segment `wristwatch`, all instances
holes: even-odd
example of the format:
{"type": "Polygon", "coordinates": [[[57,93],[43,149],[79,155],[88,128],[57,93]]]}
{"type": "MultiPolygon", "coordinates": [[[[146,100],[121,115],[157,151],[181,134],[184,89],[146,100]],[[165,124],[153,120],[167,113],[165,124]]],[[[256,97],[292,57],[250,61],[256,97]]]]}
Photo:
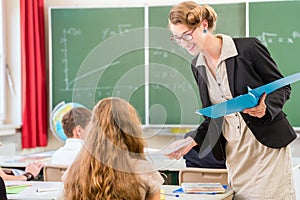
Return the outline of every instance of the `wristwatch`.
{"type": "Polygon", "coordinates": [[[26,181],[29,181],[34,179],[34,175],[32,173],[28,172],[27,172],[23,174],[22,175],[26,177],[26,181]]]}

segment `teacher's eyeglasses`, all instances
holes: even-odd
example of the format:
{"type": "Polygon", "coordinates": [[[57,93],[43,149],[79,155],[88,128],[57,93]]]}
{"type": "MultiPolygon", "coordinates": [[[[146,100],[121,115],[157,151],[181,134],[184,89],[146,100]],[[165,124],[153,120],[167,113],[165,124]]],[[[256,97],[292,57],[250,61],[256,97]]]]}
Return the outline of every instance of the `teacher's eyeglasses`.
{"type": "Polygon", "coordinates": [[[193,38],[192,33],[193,35],[193,32],[197,29],[195,28],[194,27],[190,33],[183,34],[181,37],[175,35],[171,35],[170,37],[171,41],[175,42],[180,45],[182,40],[186,41],[187,42],[191,41],[193,38]]]}

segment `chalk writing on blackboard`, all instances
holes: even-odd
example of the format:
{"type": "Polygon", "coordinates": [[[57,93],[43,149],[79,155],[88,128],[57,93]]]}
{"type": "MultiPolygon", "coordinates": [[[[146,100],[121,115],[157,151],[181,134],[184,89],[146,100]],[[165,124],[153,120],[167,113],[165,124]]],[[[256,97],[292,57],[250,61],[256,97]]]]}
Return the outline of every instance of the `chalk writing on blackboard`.
{"type": "MultiPolygon", "coordinates": [[[[82,78],[84,78],[96,72],[107,68],[108,66],[99,67],[96,69],[91,71],[91,72],[84,74],[79,77],[74,77],[76,78],[72,79],[69,76],[70,68],[69,63],[69,59],[71,59],[68,54],[68,37],[81,36],[82,32],[80,28],[71,27],[67,28],[66,27],[62,29],[62,35],[60,39],[61,46],[62,60],[61,60],[63,67],[64,71],[64,88],[59,89],[62,91],[73,91],[73,86],[74,82],[82,78]]],[[[114,30],[110,28],[104,28],[102,32],[102,39],[105,40],[105,39],[115,35],[121,35],[129,31],[132,26],[131,24],[118,24],[117,26],[114,30]]],[[[114,65],[119,64],[119,60],[109,65],[114,65]]]]}
{"type": "Polygon", "coordinates": [[[167,58],[169,57],[169,53],[176,55],[180,55],[180,57],[189,56],[191,55],[186,51],[186,50],[179,46],[175,49],[176,48],[172,48],[166,49],[165,47],[161,47],[157,46],[153,50],[152,52],[153,56],[159,56],[163,58],[167,58]]]}
{"type": "Polygon", "coordinates": [[[112,30],[108,28],[104,28],[102,32],[102,39],[104,40],[112,36],[119,34],[122,36],[122,34],[128,32],[131,28],[132,30],[132,25],[130,24],[118,24],[117,29],[118,30],[112,30]]]}
{"type": "Polygon", "coordinates": [[[263,32],[259,35],[257,37],[267,48],[268,46],[268,44],[275,43],[290,44],[294,44],[295,40],[300,38],[300,33],[297,31],[293,31],[289,36],[285,37],[278,34],[277,33],[263,32]]]}
{"type": "Polygon", "coordinates": [[[162,56],[164,58],[168,58],[168,53],[166,51],[162,51],[156,50],[157,51],[153,51],[153,55],[156,56],[162,56]]]}
{"type": "Polygon", "coordinates": [[[297,31],[293,31],[292,36],[294,38],[300,38],[300,33],[297,31]]]}
{"type": "Polygon", "coordinates": [[[78,28],[71,27],[69,28],[63,28],[62,33],[62,37],[60,38],[60,42],[62,46],[61,51],[63,55],[62,59],[62,63],[64,68],[65,79],[64,77],[65,86],[65,90],[68,91],[70,90],[69,77],[69,70],[68,53],[68,35],[75,36],[80,36],[81,34],[81,30],[78,28]]]}
{"type": "Polygon", "coordinates": [[[172,91],[183,91],[181,92],[191,91],[193,90],[192,86],[187,82],[182,82],[184,83],[176,83],[164,84],[163,86],[159,84],[153,84],[153,89],[156,90],[161,90],[165,88],[167,88],[171,90],[172,91]]]}
{"type": "MultiPolygon", "coordinates": [[[[77,28],[71,27],[69,28],[63,28],[62,33],[62,37],[60,38],[60,42],[62,47],[61,49],[61,53],[63,54],[61,62],[62,62],[64,69],[64,88],[59,89],[62,91],[73,91],[73,86],[74,82],[80,79],[88,77],[88,76],[93,74],[98,71],[106,69],[109,66],[99,67],[87,73],[73,79],[72,80],[69,76],[70,68],[69,64],[68,45],[68,36],[72,36],[72,37],[76,36],[80,36],[82,33],[80,28],[77,28]]],[[[117,26],[117,31],[113,31],[107,28],[106,27],[103,31],[103,38],[112,36],[113,35],[117,34],[121,34],[128,31],[131,26],[130,24],[121,24],[117,26]]],[[[115,62],[111,63],[110,66],[114,65],[119,64],[119,60],[115,62]]],[[[77,90],[82,90],[79,88],[77,88],[77,90]]],[[[112,88],[108,88],[109,91],[112,88]]],[[[106,88],[102,88],[100,89],[104,89],[106,88]]],[[[86,90],[87,88],[83,89],[86,90]]],[[[101,88],[96,88],[99,89],[101,88]]]]}

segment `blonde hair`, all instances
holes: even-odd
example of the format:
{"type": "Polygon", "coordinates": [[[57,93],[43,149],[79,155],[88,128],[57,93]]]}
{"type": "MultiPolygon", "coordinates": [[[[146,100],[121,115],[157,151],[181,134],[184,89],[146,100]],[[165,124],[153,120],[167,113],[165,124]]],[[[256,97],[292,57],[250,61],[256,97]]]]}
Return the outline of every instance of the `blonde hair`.
{"type": "Polygon", "coordinates": [[[192,1],[186,1],[172,7],[172,8],[169,13],[169,23],[176,25],[177,24],[183,24],[192,29],[199,26],[203,20],[207,20],[208,24],[208,29],[210,30],[214,30],[216,26],[217,16],[217,14],[213,8],[208,5],[203,5],[201,6],[196,3],[192,1]]]}
{"type": "Polygon", "coordinates": [[[67,200],[84,200],[97,199],[110,200],[114,199],[123,200],[129,199],[136,200],[144,199],[146,197],[141,197],[141,193],[139,190],[139,180],[132,168],[132,158],[141,159],[145,159],[144,149],[145,145],[142,135],[141,123],[138,115],[134,108],[127,102],[119,98],[106,98],[98,102],[94,108],[92,118],[88,128],[89,133],[87,135],[85,146],[80,152],[77,158],[69,169],[67,176],[64,183],[64,198],[67,200]]]}

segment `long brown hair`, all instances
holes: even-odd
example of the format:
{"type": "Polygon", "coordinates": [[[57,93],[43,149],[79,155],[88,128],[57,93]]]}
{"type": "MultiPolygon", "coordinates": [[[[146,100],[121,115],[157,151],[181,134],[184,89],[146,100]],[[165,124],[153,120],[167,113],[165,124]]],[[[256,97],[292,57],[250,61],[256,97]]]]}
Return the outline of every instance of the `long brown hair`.
{"type": "Polygon", "coordinates": [[[85,142],[85,146],[81,151],[69,170],[66,178],[64,182],[64,198],[67,200],[89,200],[93,199],[102,200],[128,200],[126,199],[139,200],[144,199],[139,191],[139,180],[132,168],[132,158],[141,159],[145,159],[144,150],[145,144],[142,135],[141,123],[136,111],[128,102],[119,98],[106,98],[98,102],[94,108],[91,122],[88,127],[89,131],[85,142]]]}

